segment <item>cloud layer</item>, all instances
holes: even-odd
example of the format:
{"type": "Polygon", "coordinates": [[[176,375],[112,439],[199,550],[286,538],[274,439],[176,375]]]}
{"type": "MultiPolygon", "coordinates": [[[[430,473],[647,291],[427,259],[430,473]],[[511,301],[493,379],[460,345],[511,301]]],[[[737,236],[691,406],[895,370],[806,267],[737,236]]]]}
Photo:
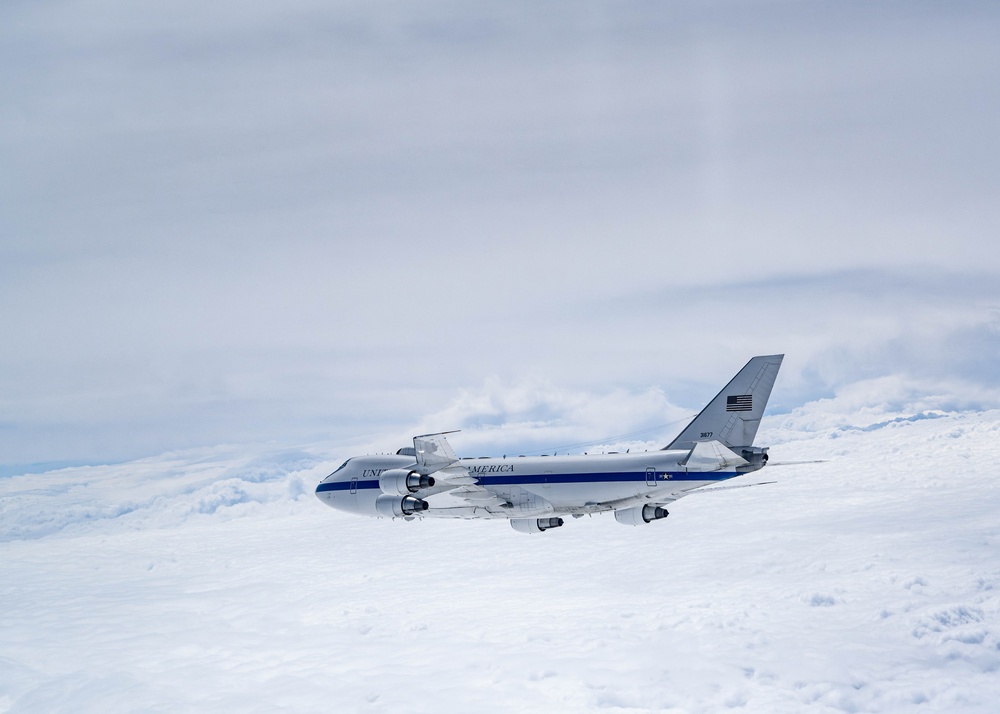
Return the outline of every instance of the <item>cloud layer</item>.
{"type": "Polygon", "coordinates": [[[110,467],[89,467],[0,480],[4,610],[0,622],[0,701],[5,711],[201,710],[414,711],[607,710],[707,712],[734,709],[820,711],[907,710],[991,711],[999,694],[995,672],[1000,663],[1000,570],[995,513],[1000,500],[992,457],[1000,425],[1000,412],[850,415],[824,402],[769,420],[760,433],[776,461],[827,458],[827,463],[775,466],[762,472],[773,485],[688,496],[672,506],[670,519],[634,529],[606,516],[580,519],[540,536],[521,536],[502,522],[400,522],[360,518],[328,510],[311,495],[311,487],[335,464],[310,453],[191,451],[110,467]]]}

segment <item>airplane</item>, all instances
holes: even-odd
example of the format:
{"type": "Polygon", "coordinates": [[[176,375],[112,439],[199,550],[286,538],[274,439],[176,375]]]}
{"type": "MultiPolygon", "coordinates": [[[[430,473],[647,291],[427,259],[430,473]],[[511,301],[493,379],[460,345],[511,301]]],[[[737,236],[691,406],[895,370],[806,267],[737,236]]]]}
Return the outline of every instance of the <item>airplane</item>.
{"type": "Polygon", "coordinates": [[[400,448],[395,454],[359,456],[348,459],[316,487],[316,496],[329,507],[361,515],[412,520],[418,518],[508,519],[515,532],[538,533],[563,526],[564,518],[612,511],[618,523],[635,526],[667,518],[667,505],[699,489],[761,469],[768,462],[767,448],[752,445],[783,358],[780,354],[753,357],[672,442],[662,449],[646,452],[540,456],[457,458],[444,432],[413,437],[413,447],[400,448]]]}

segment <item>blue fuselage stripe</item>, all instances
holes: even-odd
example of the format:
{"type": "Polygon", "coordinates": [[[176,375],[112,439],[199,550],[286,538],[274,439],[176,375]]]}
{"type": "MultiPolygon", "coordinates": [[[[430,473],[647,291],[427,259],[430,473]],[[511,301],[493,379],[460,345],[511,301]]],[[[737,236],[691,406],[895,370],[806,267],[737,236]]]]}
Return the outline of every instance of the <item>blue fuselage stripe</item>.
{"type": "MultiPolygon", "coordinates": [[[[480,476],[476,477],[478,484],[482,486],[566,484],[573,483],[602,483],[647,482],[646,472],[604,472],[598,473],[545,474],[480,476]]],[[[656,483],[677,482],[691,482],[722,481],[740,475],[734,472],[689,473],[682,472],[656,472],[656,483]]],[[[320,483],[315,491],[319,492],[347,490],[379,489],[379,480],[364,479],[341,481],[320,483]]]]}
{"type": "MultiPolygon", "coordinates": [[[[316,492],[347,490],[352,488],[352,481],[340,481],[321,483],[317,486],[316,492]]],[[[358,489],[362,489],[379,488],[379,484],[378,480],[359,480],[353,483],[353,488],[358,489]]]]}

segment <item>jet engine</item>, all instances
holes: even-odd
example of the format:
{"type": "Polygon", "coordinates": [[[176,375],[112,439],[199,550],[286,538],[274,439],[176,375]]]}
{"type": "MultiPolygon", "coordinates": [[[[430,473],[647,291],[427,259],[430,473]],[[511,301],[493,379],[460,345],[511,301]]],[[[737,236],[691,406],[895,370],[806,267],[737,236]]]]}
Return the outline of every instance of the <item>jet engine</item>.
{"type": "Polygon", "coordinates": [[[616,510],[615,515],[616,520],[620,523],[634,526],[660,519],[665,518],[669,515],[668,511],[662,507],[648,504],[641,506],[616,510]]]}
{"type": "Polygon", "coordinates": [[[434,486],[435,482],[433,477],[420,474],[415,471],[409,471],[405,469],[390,469],[383,472],[379,479],[380,490],[384,493],[392,495],[405,496],[423,489],[434,486]]]}
{"type": "Polygon", "coordinates": [[[401,497],[389,495],[379,495],[375,502],[376,511],[381,515],[387,517],[399,517],[410,516],[428,509],[428,502],[408,495],[401,497]]]}
{"type": "Polygon", "coordinates": [[[532,533],[539,533],[552,528],[556,528],[562,526],[564,522],[562,518],[556,517],[549,518],[527,519],[511,519],[510,523],[513,529],[519,532],[531,534],[532,533]]]}
{"type": "Polygon", "coordinates": [[[741,454],[743,458],[749,462],[745,470],[748,471],[754,471],[763,467],[768,461],[768,447],[751,447],[743,447],[741,454]]]}

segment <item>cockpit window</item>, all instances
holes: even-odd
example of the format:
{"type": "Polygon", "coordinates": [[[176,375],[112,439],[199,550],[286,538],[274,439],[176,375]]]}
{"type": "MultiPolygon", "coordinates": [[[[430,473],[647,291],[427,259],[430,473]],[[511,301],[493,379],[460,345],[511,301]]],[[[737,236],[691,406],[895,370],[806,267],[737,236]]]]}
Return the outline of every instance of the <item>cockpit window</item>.
{"type": "Polygon", "coordinates": [[[352,459],[348,459],[340,466],[333,472],[326,478],[328,478],[331,476],[344,469],[347,465],[352,459]]]}

